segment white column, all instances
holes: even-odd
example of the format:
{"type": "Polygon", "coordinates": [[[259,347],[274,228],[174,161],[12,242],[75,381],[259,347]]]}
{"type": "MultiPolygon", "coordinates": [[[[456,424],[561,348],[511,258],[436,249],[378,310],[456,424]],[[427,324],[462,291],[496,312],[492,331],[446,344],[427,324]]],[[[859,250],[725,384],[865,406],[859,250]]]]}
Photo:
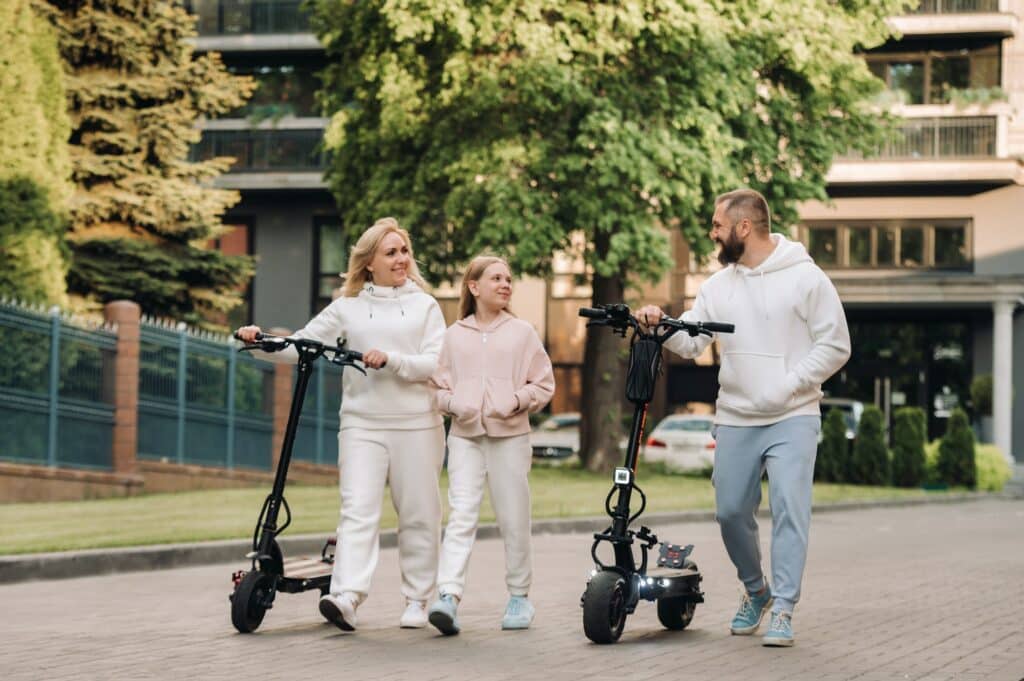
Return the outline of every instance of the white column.
{"type": "Polygon", "coordinates": [[[993,334],[994,338],[993,355],[993,389],[992,402],[994,437],[995,443],[1013,466],[1014,461],[1012,449],[1012,381],[1013,337],[1012,326],[1015,301],[998,301],[993,304],[994,320],[993,334]]]}

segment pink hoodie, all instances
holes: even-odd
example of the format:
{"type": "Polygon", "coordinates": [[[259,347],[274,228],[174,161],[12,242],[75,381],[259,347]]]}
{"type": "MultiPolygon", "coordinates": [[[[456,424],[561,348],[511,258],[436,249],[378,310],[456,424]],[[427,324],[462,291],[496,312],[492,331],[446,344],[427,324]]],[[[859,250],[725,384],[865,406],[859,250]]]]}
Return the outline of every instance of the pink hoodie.
{"type": "Polygon", "coordinates": [[[431,380],[436,389],[435,396],[437,408],[453,416],[451,434],[461,437],[474,437],[482,435],[505,438],[530,432],[528,413],[539,411],[551,400],[555,386],[551,362],[537,334],[531,325],[504,311],[486,329],[480,329],[474,314],[452,324],[446,332],[436,371],[431,380]]]}

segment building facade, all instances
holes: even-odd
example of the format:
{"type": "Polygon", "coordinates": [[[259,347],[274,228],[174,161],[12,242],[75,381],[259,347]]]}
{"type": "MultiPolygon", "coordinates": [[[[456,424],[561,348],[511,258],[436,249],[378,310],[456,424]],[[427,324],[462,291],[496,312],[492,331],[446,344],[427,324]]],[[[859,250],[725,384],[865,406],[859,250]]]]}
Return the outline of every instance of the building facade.
{"type": "MultiPolygon", "coordinates": [[[[940,435],[952,407],[970,404],[970,384],[977,375],[993,376],[992,415],[983,420],[983,436],[1024,461],[1024,399],[1015,399],[1014,387],[1024,385],[1024,251],[1024,42],[1021,37],[1024,0],[924,0],[913,14],[890,19],[901,37],[865,54],[870,69],[887,84],[881,104],[902,118],[895,137],[870,158],[838,158],[828,177],[830,202],[803,205],[796,234],[832,278],[846,306],[855,352],[846,368],[825,386],[829,395],[876,403],[888,413],[900,405],[919,405],[927,410],[930,436],[940,435]]],[[[197,156],[230,155],[239,160],[217,185],[240,190],[242,198],[226,218],[236,229],[226,243],[259,259],[246,305],[234,320],[297,328],[329,301],[346,261],[341,225],[321,175],[327,162],[319,146],[327,120],[317,115],[315,93],[325,56],[296,0],[192,0],[186,4],[198,18],[198,50],[220,52],[231,71],[252,75],[260,84],[251,102],[230,116],[205,122],[197,156]]],[[[584,333],[575,309],[590,302],[581,261],[565,255],[549,280],[522,281],[514,301],[517,313],[533,322],[549,347],[560,388],[552,409],[563,412],[578,407],[584,333]]],[[[711,404],[718,386],[714,347],[695,363],[673,359],[655,413],[711,404]]],[[[707,272],[693,262],[682,239],[672,235],[677,267],[643,296],[678,313],[689,307],[707,272]]],[[[439,291],[447,314],[454,310],[452,290],[439,291]]]]}

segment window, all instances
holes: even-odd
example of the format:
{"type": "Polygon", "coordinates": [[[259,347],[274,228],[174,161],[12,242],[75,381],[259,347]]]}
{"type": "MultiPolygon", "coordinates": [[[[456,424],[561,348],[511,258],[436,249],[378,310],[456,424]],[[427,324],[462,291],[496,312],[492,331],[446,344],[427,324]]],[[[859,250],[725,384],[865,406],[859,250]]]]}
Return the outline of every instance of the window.
{"type": "Polygon", "coordinates": [[[903,104],[941,104],[950,102],[955,91],[995,88],[1000,86],[1000,65],[1001,57],[999,44],[953,50],[948,49],[926,50],[910,53],[872,53],[867,56],[870,71],[885,83],[888,90],[897,94],[903,104]]]}
{"type": "Polygon", "coordinates": [[[259,119],[275,119],[285,116],[308,117],[320,114],[316,104],[316,93],[320,83],[315,74],[319,65],[311,63],[287,64],[232,64],[227,67],[232,74],[250,76],[255,80],[256,87],[249,100],[241,107],[231,112],[227,117],[253,117],[259,119]]]}
{"type": "Polygon", "coordinates": [[[835,268],[965,269],[970,266],[969,237],[970,222],[966,220],[908,220],[900,221],[833,223],[817,223],[801,226],[800,234],[810,254],[820,266],[835,268]]]}
{"type": "Polygon", "coordinates": [[[336,217],[323,217],[316,220],[314,227],[315,249],[314,260],[313,315],[317,314],[333,300],[334,291],[342,285],[342,274],[347,268],[347,256],[343,226],[336,217]]]}

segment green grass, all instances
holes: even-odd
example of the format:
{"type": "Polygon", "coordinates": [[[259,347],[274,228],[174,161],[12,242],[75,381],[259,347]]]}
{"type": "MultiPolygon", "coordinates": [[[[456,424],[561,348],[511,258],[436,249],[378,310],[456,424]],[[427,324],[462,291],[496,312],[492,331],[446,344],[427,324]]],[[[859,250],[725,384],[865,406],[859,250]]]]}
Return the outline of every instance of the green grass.
{"type": "MultiPolygon", "coordinates": [[[[270,487],[245,489],[212,490],[87,501],[0,505],[0,555],[225,539],[251,538],[258,513],[270,487]]],[[[611,486],[610,475],[599,475],[576,469],[534,468],[531,474],[533,518],[602,516],[604,500],[611,486]]],[[[658,512],[713,508],[713,490],[707,478],[663,474],[656,470],[641,470],[637,481],[648,497],[648,512],[658,512]]],[[[285,493],[294,517],[286,534],[332,533],[337,523],[339,501],[336,486],[290,486],[285,493]]],[[[924,496],[925,491],[823,484],[814,486],[814,503],[830,503],[835,501],[924,496]]],[[[383,528],[396,527],[396,517],[389,498],[384,499],[383,528]]],[[[486,499],[481,512],[481,522],[493,522],[493,512],[486,499]]],[[[442,476],[442,498],[446,500],[447,478],[442,476]]]]}

